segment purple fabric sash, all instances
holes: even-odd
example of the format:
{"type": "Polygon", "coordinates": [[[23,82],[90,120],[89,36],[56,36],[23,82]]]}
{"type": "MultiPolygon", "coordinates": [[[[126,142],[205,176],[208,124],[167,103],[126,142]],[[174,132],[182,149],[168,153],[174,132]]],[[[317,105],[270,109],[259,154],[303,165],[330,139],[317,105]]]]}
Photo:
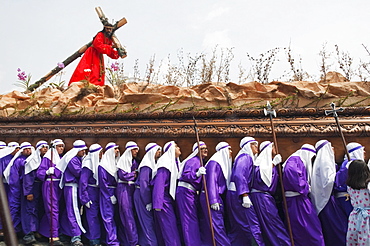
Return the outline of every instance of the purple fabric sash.
{"type": "Polygon", "coordinates": [[[306,150],[312,152],[316,154],[316,151],[312,149],[303,147],[303,148],[300,149],[302,150],[306,150]]]}
{"type": "Polygon", "coordinates": [[[250,140],[243,144],[241,148],[242,150],[243,148],[246,144],[247,144],[251,142],[258,142],[254,139],[252,140],[250,140]]]}
{"type": "Polygon", "coordinates": [[[148,152],[152,149],[156,147],[158,147],[160,146],[156,144],[154,145],[147,150],[146,152],[148,152]]]}
{"type": "Polygon", "coordinates": [[[328,143],[330,143],[328,141],[324,141],[323,143],[319,145],[316,149],[317,152],[324,146],[328,143]]]}
{"type": "Polygon", "coordinates": [[[358,146],[354,148],[349,150],[348,152],[351,153],[355,151],[356,150],[363,148],[363,146],[359,145],[361,146],[358,146]]]}
{"type": "Polygon", "coordinates": [[[91,150],[88,152],[92,153],[96,152],[102,149],[102,147],[97,147],[99,148],[91,150]]]}
{"type": "Polygon", "coordinates": [[[261,152],[270,145],[273,143],[271,141],[270,143],[263,147],[260,152],[261,152]]]}

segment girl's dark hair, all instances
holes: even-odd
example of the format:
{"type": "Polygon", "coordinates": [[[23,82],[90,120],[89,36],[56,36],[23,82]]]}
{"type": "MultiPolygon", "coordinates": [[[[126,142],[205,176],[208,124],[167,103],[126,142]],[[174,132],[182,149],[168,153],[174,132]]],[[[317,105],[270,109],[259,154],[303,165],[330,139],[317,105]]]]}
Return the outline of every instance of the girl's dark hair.
{"type": "Polygon", "coordinates": [[[370,170],[367,165],[363,160],[355,160],[350,163],[348,170],[348,177],[346,183],[348,186],[352,188],[357,190],[367,188],[368,184],[370,181],[370,170]]]}

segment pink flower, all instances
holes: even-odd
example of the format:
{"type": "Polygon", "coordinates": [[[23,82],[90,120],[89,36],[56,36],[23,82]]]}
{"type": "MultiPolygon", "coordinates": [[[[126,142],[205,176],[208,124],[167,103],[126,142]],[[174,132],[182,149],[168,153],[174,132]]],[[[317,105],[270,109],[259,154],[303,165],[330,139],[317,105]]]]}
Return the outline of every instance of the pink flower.
{"type": "Polygon", "coordinates": [[[57,64],[59,68],[64,68],[65,67],[64,63],[60,62],[57,63],[57,64]]]}
{"type": "Polygon", "coordinates": [[[117,62],[111,64],[111,69],[114,71],[118,71],[119,69],[119,63],[117,62]]]}
{"type": "Polygon", "coordinates": [[[27,77],[27,75],[18,74],[18,79],[22,81],[25,81],[27,77]]]}
{"type": "Polygon", "coordinates": [[[24,81],[26,81],[27,77],[27,76],[24,71],[22,72],[21,73],[21,69],[19,68],[17,69],[18,73],[17,75],[19,80],[24,81]]]}

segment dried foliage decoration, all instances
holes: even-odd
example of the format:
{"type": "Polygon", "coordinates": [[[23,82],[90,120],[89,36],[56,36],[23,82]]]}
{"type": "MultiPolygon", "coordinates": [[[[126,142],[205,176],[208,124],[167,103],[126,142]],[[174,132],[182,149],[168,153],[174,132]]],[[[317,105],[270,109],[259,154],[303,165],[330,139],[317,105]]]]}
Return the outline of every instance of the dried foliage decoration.
{"type": "Polygon", "coordinates": [[[352,76],[354,73],[352,69],[353,58],[350,56],[348,52],[340,52],[339,47],[340,46],[336,45],[335,46],[337,57],[337,61],[339,65],[339,68],[343,71],[344,75],[348,81],[350,81],[352,76]]]}
{"type": "Polygon", "coordinates": [[[253,57],[247,53],[247,57],[248,57],[252,64],[252,69],[257,81],[263,84],[265,84],[269,83],[269,77],[272,67],[275,62],[277,58],[277,55],[280,49],[279,47],[269,50],[265,53],[261,53],[257,59],[253,57]]]}

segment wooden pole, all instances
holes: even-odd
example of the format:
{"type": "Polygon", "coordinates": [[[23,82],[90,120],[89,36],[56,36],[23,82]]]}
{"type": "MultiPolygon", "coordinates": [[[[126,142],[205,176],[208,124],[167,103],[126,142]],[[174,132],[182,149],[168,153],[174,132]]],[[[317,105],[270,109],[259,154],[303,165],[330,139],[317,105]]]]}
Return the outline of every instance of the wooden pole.
{"type": "MultiPolygon", "coordinates": [[[[205,194],[207,211],[208,213],[210,227],[213,246],[216,246],[216,242],[215,240],[213,224],[212,220],[212,216],[211,211],[207,186],[205,175],[202,175],[202,180],[205,194]]],[[[200,166],[202,167],[204,166],[203,161],[201,154],[200,147],[200,143],[197,125],[197,123],[195,119],[195,117],[193,117],[195,133],[196,133],[197,144],[198,146],[198,151],[200,162],[200,166]]]]}
{"type": "Polygon", "coordinates": [[[33,91],[39,87],[51,78],[56,74],[67,66],[83,54],[86,50],[86,49],[92,45],[92,41],[87,44],[83,46],[78,50],[66,59],[63,61],[64,67],[61,67],[57,66],[53,69],[47,74],[43,77],[37,81],[29,87],[29,91],[33,91]]]}
{"type": "Polygon", "coordinates": [[[1,221],[4,231],[4,238],[6,245],[18,245],[17,237],[14,228],[11,216],[7,197],[6,192],[4,187],[2,174],[0,174],[0,215],[1,221]]]}
{"type": "MultiPolygon", "coordinates": [[[[282,169],[281,164],[277,164],[278,168],[280,185],[282,193],[283,204],[285,212],[286,222],[291,243],[292,246],[294,246],[294,240],[292,231],[291,226],[290,219],[288,211],[287,203],[285,195],[285,191],[282,176],[282,169]]],[[[269,102],[267,102],[267,109],[268,110],[264,109],[265,115],[269,115],[271,128],[272,133],[273,137],[274,148],[277,155],[279,153],[276,135],[273,122],[273,114],[276,118],[276,113],[274,109],[273,111],[269,102]]]]}
{"type": "MultiPolygon", "coordinates": [[[[52,246],[54,245],[53,234],[53,178],[51,174],[50,177],[50,246],[52,246]]],[[[53,142],[52,140],[51,147],[51,162],[50,167],[53,167],[53,142]]]]}

